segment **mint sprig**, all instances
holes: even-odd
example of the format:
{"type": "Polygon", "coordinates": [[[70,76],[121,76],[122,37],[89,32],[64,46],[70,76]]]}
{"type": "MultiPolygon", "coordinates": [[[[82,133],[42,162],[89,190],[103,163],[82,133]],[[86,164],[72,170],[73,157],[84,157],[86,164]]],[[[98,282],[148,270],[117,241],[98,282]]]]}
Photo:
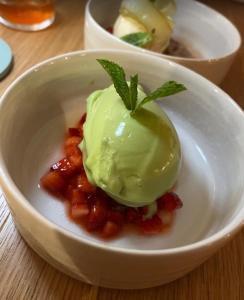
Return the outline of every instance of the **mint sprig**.
{"type": "Polygon", "coordinates": [[[131,97],[130,96],[130,92],[129,87],[126,80],[126,76],[124,71],[122,67],[115,63],[104,59],[97,59],[97,60],[102,66],[110,76],[113,82],[115,88],[117,92],[123,101],[125,105],[128,110],[131,110],[130,101],[131,97]]]}
{"type": "Polygon", "coordinates": [[[138,74],[137,74],[134,76],[130,77],[130,96],[131,110],[134,111],[135,111],[137,103],[138,93],[137,87],[138,85],[138,74]]]}
{"type": "Polygon", "coordinates": [[[175,81],[169,81],[165,83],[160,87],[151,93],[147,96],[137,105],[137,109],[138,109],[142,106],[147,103],[158,99],[159,98],[167,97],[168,96],[173,95],[182,91],[186,90],[186,87],[182,84],[180,84],[175,81]]]}
{"type": "Polygon", "coordinates": [[[103,59],[97,59],[97,60],[102,66],[104,68],[111,78],[113,82],[115,88],[117,92],[123,101],[127,109],[133,111],[135,110],[137,103],[137,93],[138,79],[138,75],[131,77],[131,81],[130,88],[126,80],[125,72],[124,71],[122,67],[115,63],[114,62],[103,59]]]}
{"type": "Polygon", "coordinates": [[[129,86],[126,80],[126,76],[123,68],[117,64],[111,61],[104,59],[97,59],[97,60],[109,75],[113,82],[115,88],[125,105],[127,109],[134,113],[147,103],[156,100],[156,99],[166,97],[180,92],[186,90],[186,87],[182,84],[178,83],[175,81],[169,81],[167,82],[144,98],[140,103],[138,100],[138,74],[134,75],[135,76],[130,77],[130,84],[129,86]]]}
{"type": "Polygon", "coordinates": [[[152,34],[148,32],[138,32],[129,34],[126,35],[121,37],[122,40],[126,42],[135,46],[142,47],[144,47],[148,45],[152,42],[153,38],[152,34]]]}

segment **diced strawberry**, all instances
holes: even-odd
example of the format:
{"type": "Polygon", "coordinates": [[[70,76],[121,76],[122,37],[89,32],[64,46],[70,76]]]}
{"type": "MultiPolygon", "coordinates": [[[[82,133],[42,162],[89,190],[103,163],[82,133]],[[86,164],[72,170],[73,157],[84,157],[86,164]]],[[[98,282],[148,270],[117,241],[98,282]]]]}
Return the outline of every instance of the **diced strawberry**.
{"type": "Polygon", "coordinates": [[[169,211],[173,211],[173,210],[181,208],[183,205],[182,201],[181,200],[178,195],[173,192],[169,192],[165,194],[157,200],[158,209],[162,210],[161,209],[169,211]]]}
{"type": "Polygon", "coordinates": [[[66,187],[66,183],[64,179],[60,174],[58,171],[51,171],[49,172],[41,178],[41,183],[43,187],[47,190],[52,193],[57,194],[63,193],[66,187]]]}
{"type": "Polygon", "coordinates": [[[137,209],[133,208],[127,208],[126,211],[126,219],[128,223],[138,224],[142,219],[142,217],[140,213],[137,209]]]}
{"type": "Polygon", "coordinates": [[[96,189],[96,187],[91,184],[88,180],[85,174],[85,173],[82,174],[77,177],[77,187],[83,191],[83,192],[88,193],[90,194],[95,193],[96,189]]]}
{"type": "Polygon", "coordinates": [[[160,216],[162,220],[164,225],[169,226],[173,221],[174,215],[174,211],[169,211],[163,210],[160,212],[160,216]]]}
{"type": "Polygon", "coordinates": [[[140,225],[141,229],[144,234],[156,234],[162,231],[163,227],[163,223],[160,217],[156,214],[150,219],[143,220],[140,225]]]}
{"type": "Polygon", "coordinates": [[[111,206],[112,204],[113,202],[114,204],[114,200],[111,199],[102,189],[98,188],[96,188],[96,196],[101,199],[107,203],[107,205],[111,206]]]}
{"type": "Polygon", "coordinates": [[[82,130],[79,128],[69,128],[69,136],[73,136],[82,137],[82,130]]]}
{"type": "Polygon", "coordinates": [[[76,204],[71,206],[71,217],[75,218],[75,219],[83,217],[88,215],[89,213],[89,207],[87,203],[82,203],[80,204],[76,204]]]}
{"type": "Polygon", "coordinates": [[[81,126],[85,123],[86,119],[86,113],[84,113],[81,118],[79,122],[79,126],[81,126]]]}
{"type": "Polygon", "coordinates": [[[148,207],[146,206],[142,207],[139,207],[138,210],[141,215],[144,215],[148,213],[148,207]]]}
{"type": "Polygon", "coordinates": [[[53,171],[57,171],[59,172],[61,176],[65,177],[69,177],[73,176],[76,172],[76,169],[74,165],[72,164],[71,163],[69,159],[65,158],[64,158],[59,161],[51,166],[51,170],[53,171]]]}
{"type": "Polygon", "coordinates": [[[64,148],[66,156],[67,156],[72,164],[77,170],[81,170],[82,168],[82,154],[78,146],[81,141],[81,137],[75,136],[70,136],[72,137],[68,137],[65,142],[65,146],[64,148]]]}
{"type": "Polygon", "coordinates": [[[92,204],[88,218],[87,224],[87,228],[90,232],[91,231],[97,230],[103,227],[107,219],[107,203],[102,199],[96,198],[93,204],[92,204]]]}
{"type": "Polygon", "coordinates": [[[67,138],[65,142],[65,147],[74,146],[78,146],[80,144],[81,140],[82,139],[78,136],[71,136],[67,138]]]}
{"type": "Polygon", "coordinates": [[[125,224],[124,223],[125,218],[124,213],[123,211],[109,210],[107,216],[108,221],[111,221],[119,225],[125,224]]]}
{"type": "Polygon", "coordinates": [[[81,152],[77,152],[77,154],[69,156],[69,159],[72,164],[77,171],[81,171],[83,167],[82,156],[81,152]]]}
{"type": "Polygon", "coordinates": [[[87,198],[85,194],[79,189],[75,188],[74,187],[71,191],[70,196],[70,198],[69,198],[73,206],[73,204],[82,204],[87,203],[87,198]]]}
{"type": "Polygon", "coordinates": [[[65,194],[65,198],[70,201],[71,204],[72,201],[72,196],[73,190],[74,188],[70,182],[69,180],[69,182],[66,189],[65,194]]]}
{"type": "Polygon", "coordinates": [[[81,141],[81,137],[75,136],[71,136],[67,138],[65,142],[64,148],[66,156],[68,157],[70,156],[79,154],[81,152],[79,148],[78,147],[81,141]]]}
{"type": "Polygon", "coordinates": [[[79,146],[74,146],[70,145],[72,146],[66,146],[64,150],[66,157],[76,156],[81,155],[81,152],[79,148],[77,147],[79,146]]]}
{"type": "Polygon", "coordinates": [[[116,223],[111,221],[107,221],[103,228],[102,233],[102,237],[106,238],[110,238],[116,236],[119,232],[121,230],[121,226],[116,223]]]}

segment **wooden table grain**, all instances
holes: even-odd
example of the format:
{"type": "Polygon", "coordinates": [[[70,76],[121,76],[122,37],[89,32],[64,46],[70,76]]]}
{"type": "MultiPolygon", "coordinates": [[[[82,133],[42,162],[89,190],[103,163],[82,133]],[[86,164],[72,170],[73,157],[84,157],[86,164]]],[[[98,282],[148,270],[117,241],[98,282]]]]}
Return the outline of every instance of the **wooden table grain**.
{"type": "MultiPolygon", "coordinates": [[[[8,299],[12,300],[55,299],[118,300],[137,299],[204,300],[208,299],[221,300],[244,300],[244,230],[238,233],[231,242],[230,242],[208,261],[185,277],[166,285],[145,290],[135,290],[131,291],[113,290],[91,286],[72,279],[51,267],[33,251],[29,248],[16,230],[3,195],[0,190],[0,300],[8,299]]],[[[57,20],[53,27],[41,32],[31,33],[10,30],[0,25],[0,37],[5,39],[13,49],[14,57],[14,66],[10,74],[0,82],[0,95],[15,78],[32,65],[52,56],[71,51],[82,49],[83,45],[83,26],[85,1],[68,0],[59,0],[57,4],[57,20]]],[[[221,86],[226,92],[232,96],[238,104],[244,107],[244,47],[243,45],[229,73],[221,86]]],[[[228,17],[238,28],[244,38],[244,5],[231,1],[209,0],[204,2],[218,10],[228,17]]]]}

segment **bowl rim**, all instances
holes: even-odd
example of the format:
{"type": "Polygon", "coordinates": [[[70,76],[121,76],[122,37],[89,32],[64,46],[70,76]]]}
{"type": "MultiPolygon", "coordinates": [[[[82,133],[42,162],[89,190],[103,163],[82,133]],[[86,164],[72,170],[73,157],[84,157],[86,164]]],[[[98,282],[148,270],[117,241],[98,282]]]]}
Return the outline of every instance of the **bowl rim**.
{"type": "Polygon", "coordinates": [[[85,20],[90,17],[90,20],[99,32],[100,34],[104,34],[109,40],[110,38],[116,42],[120,43],[125,46],[129,47],[128,51],[133,50],[142,53],[149,54],[163,58],[172,60],[176,62],[188,62],[195,63],[193,62],[202,63],[206,63],[204,62],[210,63],[225,59],[233,55],[238,52],[241,46],[242,42],[242,38],[240,33],[236,26],[226,17],[222,14],[216,10],[204,4],[197,1],[189,0],[187,1],[191,1],[193,5],[196,5],[212,12],[216,14],[216,17],[221,18],[230,27],[231,27],[233,32],[235,32],[237,39],[236,43],[236,47],[231,51],[227,52],[226,54],[221,56],[217,56],[213,58],[189,58],[158,53],[151,50],[146,49],[135,46],[124,41],[114,35],[110,33],[95,20],[92,15],[90,8],[91,2],[96,0],[88,0],[85,9],[85,20]]]}
{"type": "MultiPolygon", "coordinates": [[[[19,205],[40,221],[44,225],[64,236],[73,239],[81,244],[99,249],[100,250],[139,256],[157,256],[166,255],[166,256],[183,253],[190,253],[227,240],[231,237],[244,226],[244,205],[240,210],[228,224],[220,230],[208,237],[198,241],[182,246],[172,248],[149,250],[130,249],[104,244],[100,241],[92,241],[76,234],[54,223],[44,216],[35,208],[31,204],[18,188],[12,179],[6,167],[0,149],[0,183],[3,191],[11,195],[14,200],[19,202],[19,205]]],[[[137,53],[133,51],[123,50],[104,49],[100,50],[81,50],[70,52],[55,56],[34,65],[16,78],[8,87],[4,92],[0,98],[0,115],[3,104],[6,100],[8,95],[14,87],[26,77],[40,68],[52,64],[56,61],[64,59],[68,61],[71,58],[77,56],[83,56],[99,54],[100,55],[105,54],[109,55],[114,53],[118,55],[127,56],[141,57],[141,59],[153,60],[158,63],[163,62],[161,63],[172,65],[185,73],[190,77],[201,81],[202,86],[209,87],[224,97],[227,102],[236,112],[240,113],[244,116],[244,112],[234,100],[230,96],[217,86],[207,79],[195,72],[185,67],[173,62],[150,55],[142,53],[137,53]]],[[[244,188],[239,198],[244,199],[244,188]]]]}

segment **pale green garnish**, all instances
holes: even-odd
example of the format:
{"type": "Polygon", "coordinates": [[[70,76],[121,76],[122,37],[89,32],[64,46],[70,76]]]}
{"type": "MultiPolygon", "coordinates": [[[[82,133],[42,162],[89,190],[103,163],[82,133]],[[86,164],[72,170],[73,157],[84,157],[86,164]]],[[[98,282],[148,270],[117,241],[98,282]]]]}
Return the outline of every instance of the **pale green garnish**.
{"type": "Polygon", "coordinates": [[[152,34],[148,32],[138,32],[129,34],[126,35],[121,37],[122,40],[126,42],[135,46],[141,47],[145,47],[147,46],[152,42],[153,38],[152,34]]]}
{"type": "Polygon", "coordinates": [[[127,109],[134,113],[138,110],[145,104],[152,101],[178,93],[187,89],[183,84],[178,83],[174,81],[169,81],[167,82],[144,98],[141,102],[138,102],[137,92],[138,80],[138,75],[132,76],[130,79],[130,87],[126,80],[126,76],[124,71],[122,67],[115,63],[111,61],[103,59],[97,59],[97,60],[107,72],[111,78],[113,82],[115,88],[125,105],[127,109]]]}

